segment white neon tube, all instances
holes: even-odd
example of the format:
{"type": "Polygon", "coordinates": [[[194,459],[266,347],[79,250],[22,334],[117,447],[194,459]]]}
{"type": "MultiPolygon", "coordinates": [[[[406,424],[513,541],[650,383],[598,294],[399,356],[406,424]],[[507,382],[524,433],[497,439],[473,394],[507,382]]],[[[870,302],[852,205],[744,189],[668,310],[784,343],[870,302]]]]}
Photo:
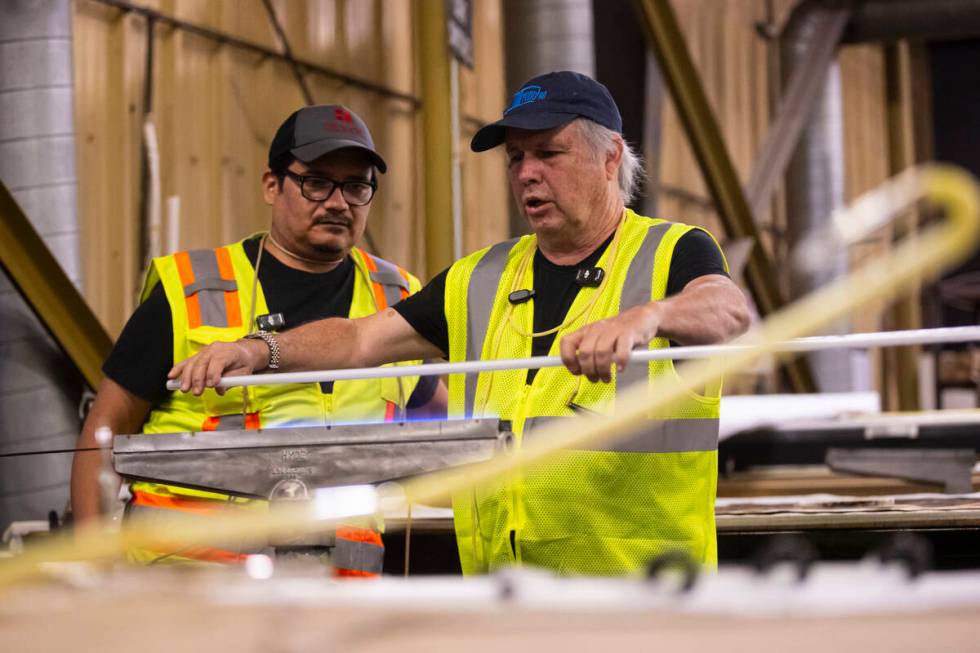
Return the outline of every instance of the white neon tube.
{"type": "MultiPolygon", "coordinates": [[[[559,356],[547,356],[515,359],[398,366],[235,376],[222,378],[217,385],[223,388],[257,385],[272,385],[296,383],[314,383],[330,381],[439,375],[557,367],[563,365],[559,356]]],[[[866,348],[980,341],[980,326],[973,326],[835,335],[801,338],[784,342],[776,346],[779,352],[806,352],[837,348],[866,348]]],[[[634,351],[629,358],[631,363],[670,359],[675,360],[699,359],[743,353],[757,347],[750,340],[755,336],[750,332],[732,344],[679,347],[634,351]]],[[[179,384],[175,379],[167,382],[168,390],[179,390],[179,384]]]]}

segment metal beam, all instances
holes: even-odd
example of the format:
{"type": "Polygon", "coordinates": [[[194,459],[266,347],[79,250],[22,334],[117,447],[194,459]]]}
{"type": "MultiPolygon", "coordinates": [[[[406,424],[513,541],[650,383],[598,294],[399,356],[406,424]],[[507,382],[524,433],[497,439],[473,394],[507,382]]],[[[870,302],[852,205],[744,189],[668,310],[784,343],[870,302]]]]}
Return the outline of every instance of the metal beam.
{"type": "Polygon", "coordinates": [[[848,8],[829,7],[817,10],[810,27],[813,34],[804,62],[793,72],[779,105],[776,117],[769,129],[751,172],[745,190],[752,216],[762,216],[770,205],[772,194],[783,178],[791,157],[798,144],[805,125],[810,117],[826,81],[827,73],[836,56],[836,52],[851,12],[848,8]]]}
{"type": "MultiPolygon", "coordinates": [[[[686,133],[728,238],[750,238],[755,243],[746,266],[745,277],[760,314],[764,316],[779,310],[785,303],[777,284],[775,268],[761,246],[760,235],[716,121],[668,0],[635,0],[639,16],[643,22],[649,43],[657,58],[686,133]]],[[[814,384],[807,361],[797,358],[783,364],[791,388],[800,392],[813,392],[814,384]]]]}
{"type": "MultiPolygon", "coordinates": [[[[950,40],[980,37],[980,4],[975,0],[863,0],[853,4],[853,13],[844,36],[844,43],[861,43],[901,39],[930,40],[950,40]]],[[[840,0],[823,0],[824,4],[840,0]]]]}
{"type": "Polygon", "coordinates": [[[101,366],[112,346],[112,341],[81,295],[64,272],[4,184],[0,180],[0,264],[55,341],[67,355],[91,388],[96,388],[102,377],[101,366]]]}

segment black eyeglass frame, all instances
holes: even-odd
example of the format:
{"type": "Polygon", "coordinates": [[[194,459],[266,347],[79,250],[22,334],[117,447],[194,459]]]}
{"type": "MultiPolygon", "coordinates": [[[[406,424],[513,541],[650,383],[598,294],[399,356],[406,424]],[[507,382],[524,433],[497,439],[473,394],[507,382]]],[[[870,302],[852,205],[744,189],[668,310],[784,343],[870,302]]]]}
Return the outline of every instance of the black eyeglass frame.
{"type": "Polygon", "coordinates": [[[305,199],[316,202],[322,202],[331,197],[336,189],[340,187],[342,196],[346,203],[352,206],[366,206],[372,201],[377,189],[377,183],[373,180],[360,180],[338,181],[322,175],[302,175],[286,168],[282,171],[283,175],[292,179],[299,186],[301,194],[305,199]],[[315,179],[325,181],[330,183],[329,191],[321,197],[312,197],[308,194],[305,186],[307,179],[315,179]],[[371,194],[367,201],[362,202],[352,201],[348,195],[347,187],[353,185],[367,186],[371,188],[371,194]]]}

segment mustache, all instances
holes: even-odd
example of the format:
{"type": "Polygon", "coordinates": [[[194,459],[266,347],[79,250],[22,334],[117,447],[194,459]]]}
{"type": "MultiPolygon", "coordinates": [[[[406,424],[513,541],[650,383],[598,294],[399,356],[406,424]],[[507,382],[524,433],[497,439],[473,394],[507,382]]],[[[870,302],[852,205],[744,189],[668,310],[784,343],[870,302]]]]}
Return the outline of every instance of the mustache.
{"type": "Polygon", "coordinates": [[[353,221],[351,218],[341,213],[330,212],[325,215],[313,219],[314,224],[331,224],[329,223],[340,224],[349,227],[352,225],[353,221]]]}

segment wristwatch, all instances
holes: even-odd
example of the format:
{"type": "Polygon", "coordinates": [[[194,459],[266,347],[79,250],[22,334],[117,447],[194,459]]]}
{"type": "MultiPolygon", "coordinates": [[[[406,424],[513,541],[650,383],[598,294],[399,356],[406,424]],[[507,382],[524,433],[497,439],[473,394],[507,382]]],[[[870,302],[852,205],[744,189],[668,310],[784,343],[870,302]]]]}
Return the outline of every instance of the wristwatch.
{"type": "Polygon", "coordinates": [[[269,331],[260,331],[246,335],[243,339],[260,339],[265,342],[269,349],[270,355],[267,367],[268,369],[277,370],[280,366],[280,349],[278,341],[274,334],[269,331]]]}

